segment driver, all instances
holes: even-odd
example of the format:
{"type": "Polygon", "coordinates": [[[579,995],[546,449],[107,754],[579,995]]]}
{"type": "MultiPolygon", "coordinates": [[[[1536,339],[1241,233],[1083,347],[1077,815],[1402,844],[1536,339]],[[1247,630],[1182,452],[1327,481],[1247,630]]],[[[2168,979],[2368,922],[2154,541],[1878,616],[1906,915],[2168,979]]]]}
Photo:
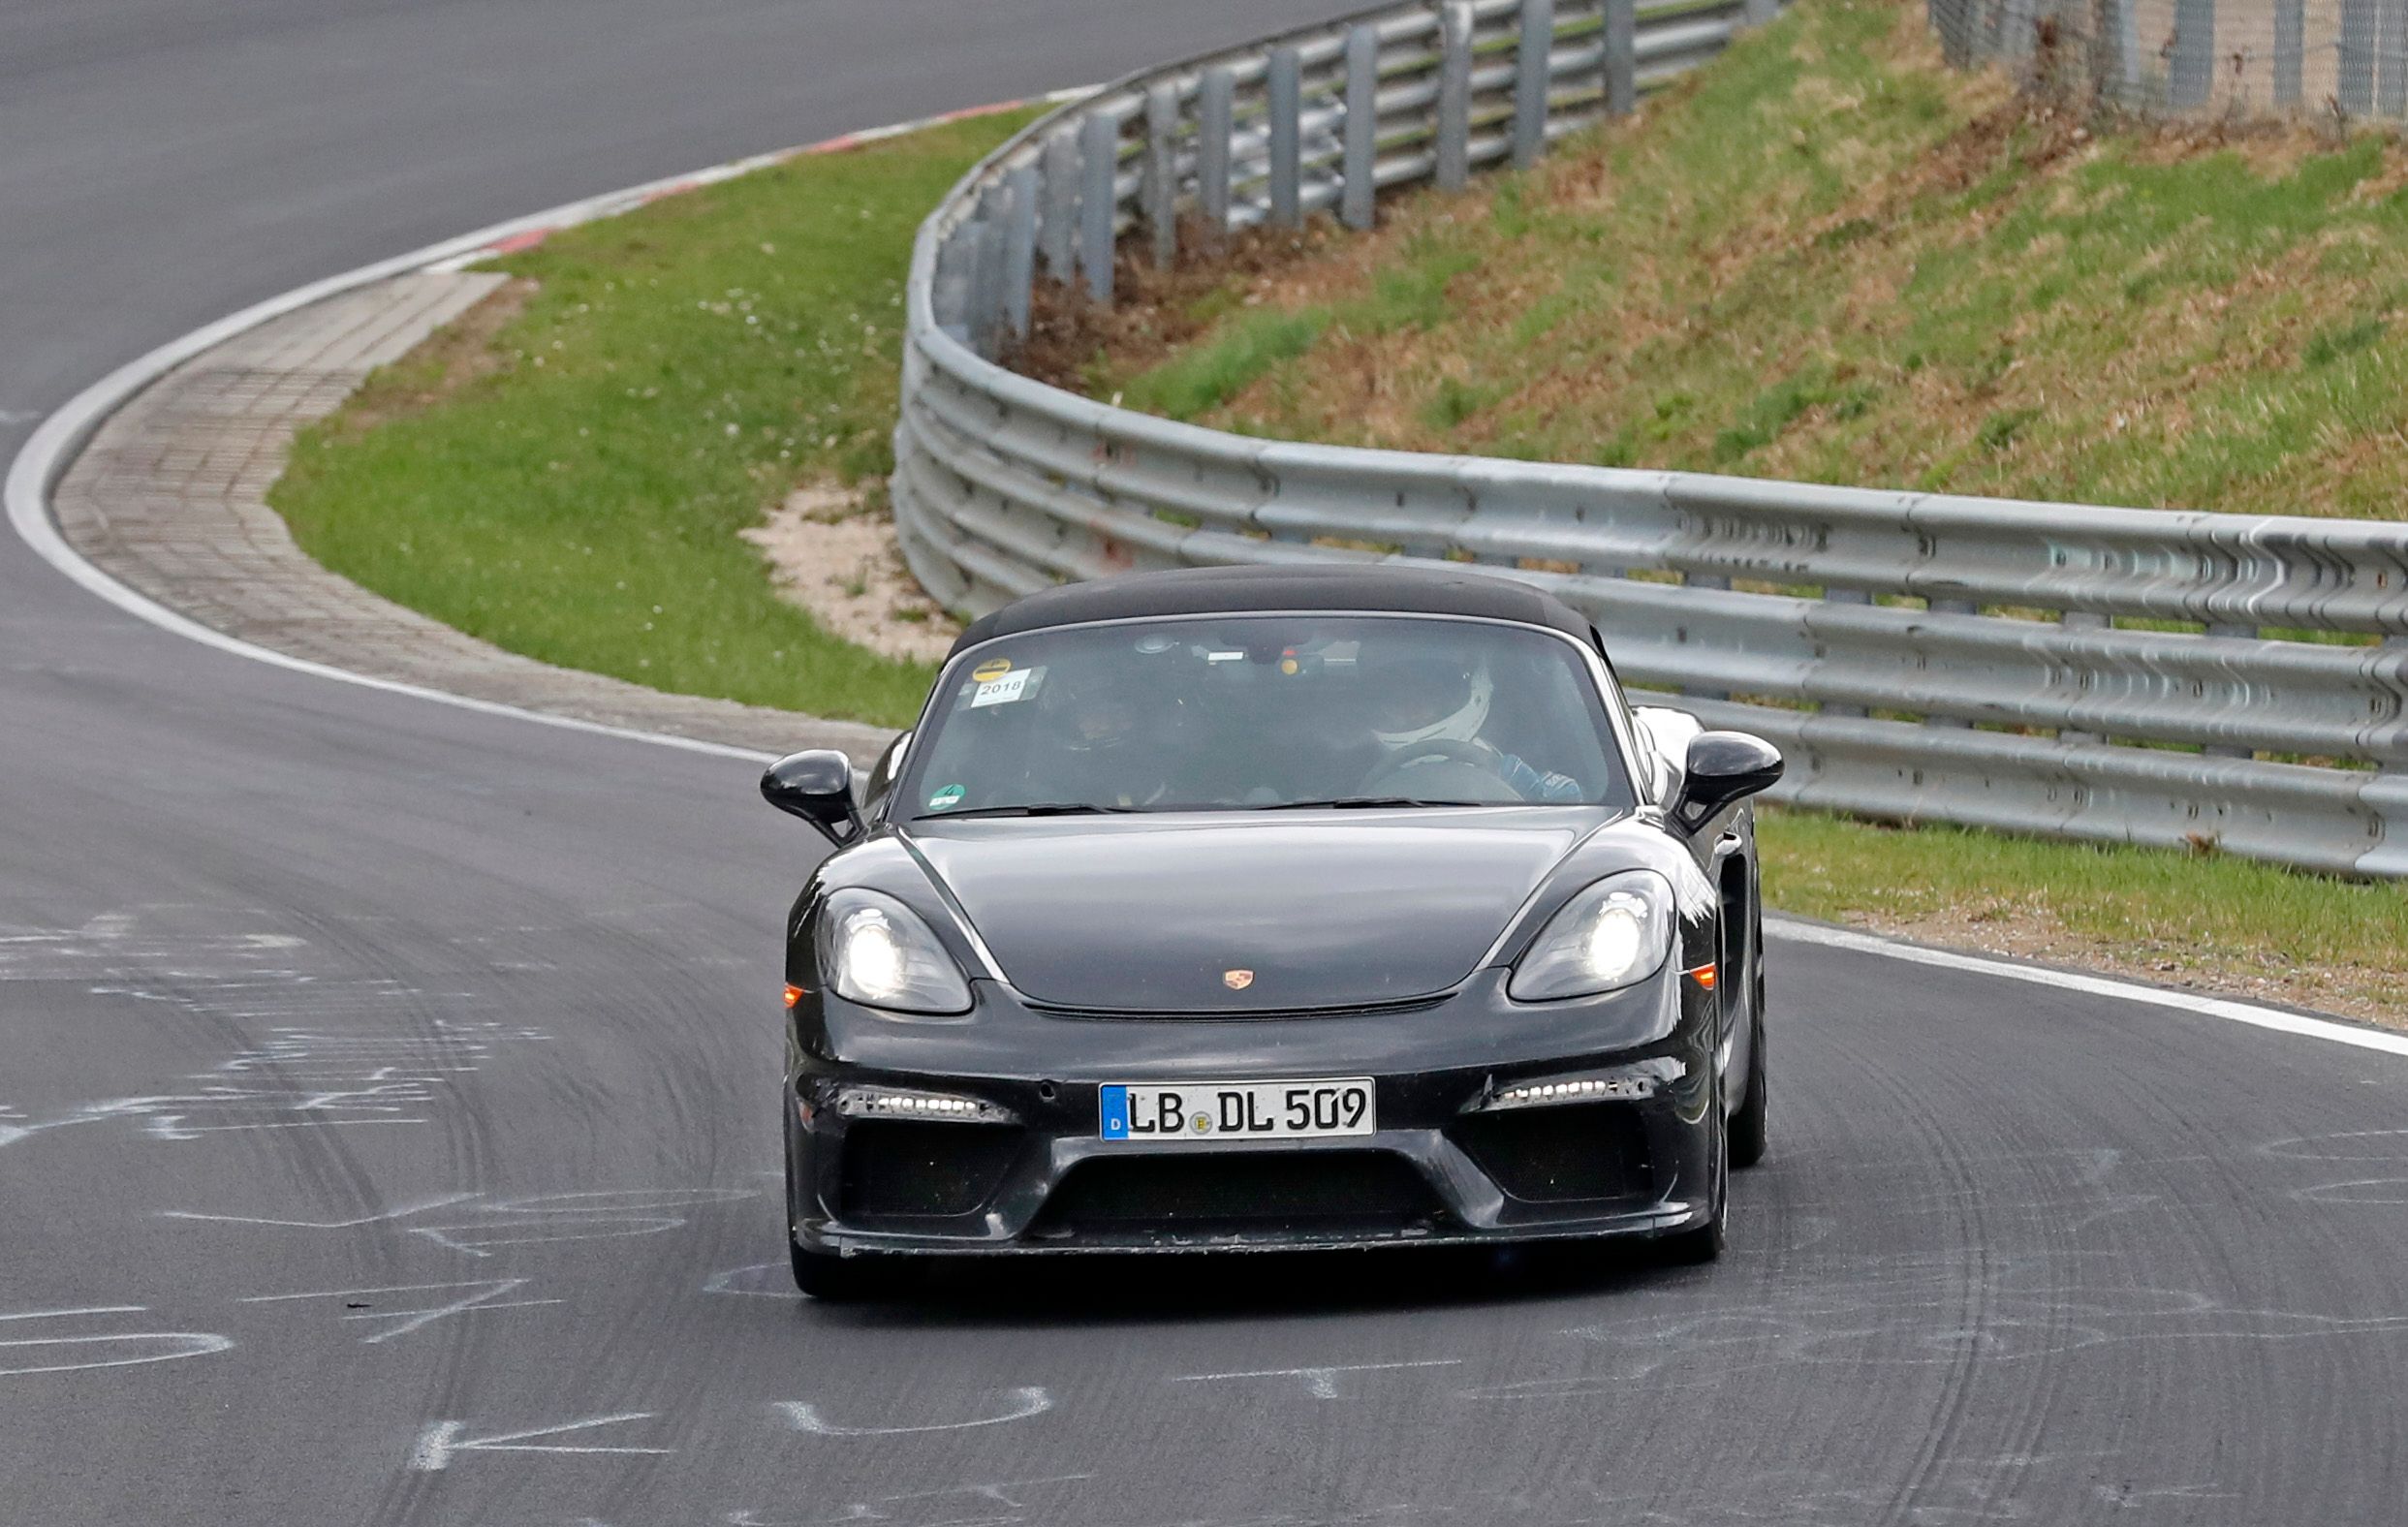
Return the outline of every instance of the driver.
{"type": "Polygon", "coordinates": [[[1524,800],[1568,801],[1583,798],[1580,782],[1565,774],[1540,770],[1514,754],[1503,752],[1480,736],[1490,708],[1495,683],[1485,660],[1468,670],[1458,661],[1436,654],[1365,654],[1363,677],[1372,732],[1384,755],[1367,779],[1385,778],[1426,760],[1472,764],[1495,776],[1524,800]]]}

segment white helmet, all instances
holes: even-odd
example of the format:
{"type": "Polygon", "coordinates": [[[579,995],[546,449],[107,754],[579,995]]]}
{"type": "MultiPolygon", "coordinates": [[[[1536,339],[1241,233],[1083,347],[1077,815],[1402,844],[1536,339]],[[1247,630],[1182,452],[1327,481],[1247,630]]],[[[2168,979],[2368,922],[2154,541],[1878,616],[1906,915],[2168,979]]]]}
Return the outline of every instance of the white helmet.
{"type": "Polygon", "coordinates": [[[1477,738],[1486,719],[1493,692],[1493,680],[1485,661],[1468,673],[1467,696],[1458,708],[1428,723],[1406,730],[1392,732],[1375,730],[1374,734],[1382,744],[1392,749],[1432,741],[1471,742],[1477,738]]]}

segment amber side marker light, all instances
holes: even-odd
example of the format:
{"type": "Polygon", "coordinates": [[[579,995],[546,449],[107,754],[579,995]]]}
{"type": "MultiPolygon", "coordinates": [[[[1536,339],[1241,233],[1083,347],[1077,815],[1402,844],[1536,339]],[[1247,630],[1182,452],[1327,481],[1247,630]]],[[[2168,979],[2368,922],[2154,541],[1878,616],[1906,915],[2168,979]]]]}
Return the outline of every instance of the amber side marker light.
{"type": "Polygon", "coordinates": [[[788,983],[784,988],[784,1005],[786,1009],[791,1010],[797,1006],[804,994],[802,988],[788,983]]]}
{"type": "Polygon", "coordinates": [[[1716,983],[1716,968],[1714,964],[1708,963],[1684,972],[1688,977],[1698,982],[1703,989],[1709,991],[1714,990],[1716,983]]]}

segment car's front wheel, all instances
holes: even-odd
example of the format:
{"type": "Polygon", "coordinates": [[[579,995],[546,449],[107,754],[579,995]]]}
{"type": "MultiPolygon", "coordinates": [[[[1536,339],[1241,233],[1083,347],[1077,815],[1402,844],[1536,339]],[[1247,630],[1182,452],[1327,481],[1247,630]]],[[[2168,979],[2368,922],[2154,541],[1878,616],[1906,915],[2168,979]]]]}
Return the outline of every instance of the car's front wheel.
{"type": "Polygon", "coordinates": [[[1711,1141],[1714,1178],[1710,1199],[1709,1216],[1704,1222],[1666,1236],[1657,1243],[1665,1262],[1686,1265],[1710,1263],[1718,1259],[1726,1247],[1729,1199],[1729,1169],[1732,1159],[1732,1138],[1718,1112],[1712,1116],[1723,1137],[1711,1141]]]}
{"type": "Polygon", "coordinates": [[[1732,1166],[1738,1169],[1752,1168],[1764,1159],[1768,1143],[1768,1101],[1761,917],[1754,927],[1754,958],[1750,961],[1751,977],[1749,1019],[1748,1076],[1738,1109],[1732,1115],[1729,1125],[1729,1145],[1732,1166]]]}
{"type": "Polygon", "coordinates": [[[1744,1169],[1760,1164],[1767,1149],[1768,1106],[1764,1026],[1761,1011],[1752,1021],[1749,1075],[1739,1108],[1729,1121],[1729,1147],[1734,1168],[1744,1169]]]}

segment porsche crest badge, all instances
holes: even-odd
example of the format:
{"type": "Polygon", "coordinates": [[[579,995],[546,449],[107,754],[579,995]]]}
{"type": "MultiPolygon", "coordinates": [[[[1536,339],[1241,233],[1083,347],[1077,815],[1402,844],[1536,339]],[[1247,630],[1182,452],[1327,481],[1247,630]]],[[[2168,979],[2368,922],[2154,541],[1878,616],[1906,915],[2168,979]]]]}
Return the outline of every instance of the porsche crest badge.
{"type": "Polygon", "coordinates": [[[1247,969],[1232,969],[1224,972],[1223,979],[1225,985],[1233,990],[1242,990],[1250,986],[1254,979],[1254,972],[1247,969]]]}

